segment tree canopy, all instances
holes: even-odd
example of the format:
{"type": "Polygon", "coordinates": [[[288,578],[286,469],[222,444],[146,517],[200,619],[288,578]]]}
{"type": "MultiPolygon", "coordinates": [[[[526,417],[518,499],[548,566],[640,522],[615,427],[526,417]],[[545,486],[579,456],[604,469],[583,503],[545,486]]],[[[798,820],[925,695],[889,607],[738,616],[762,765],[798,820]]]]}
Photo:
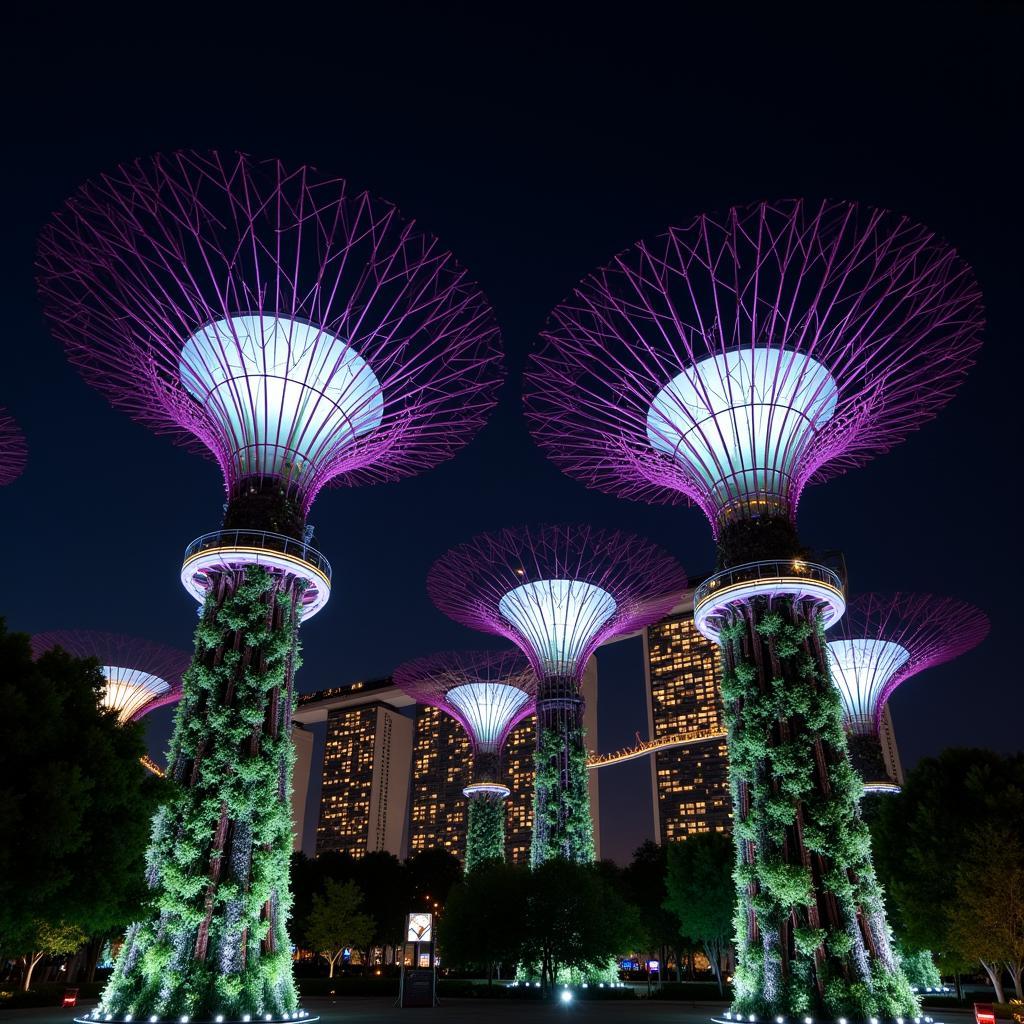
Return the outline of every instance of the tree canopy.
{"type": "Polygon", "coordinates": [[[365,949],[372,939],[375,923],[369,915],[360,912],[364,896],[354,881],[343,882],[327,879],[324,884],[324,892],[313,896],[305,937],[309,947],[324,956],[329,962],[329,976],[333,977],[335,967],[345,948],[365,949]]]}
{"type": "Polygon", "coordinates": [[[721,992],[722,988],[721,962],[732,938],[735,889],[732,877],[734,850],[731,838],[719,832],[693,834],[684,841],[670,844],[667,849],[667,894],[665,905],[678,918],[680,934],[702,944],[710,962],[721,992]]]}
{"type": "Polygon", "coordinates": [[[138,760],[145,751],[141,724],[119,725],[116,714],[101,708],[104,679],[95,659],[77,659],[56,648],[33,662],[28,635],[9,632],[0,619],[0,777],[0,831],[10,840],[0,844],[0,952],[9,956],[38,952],[40,935],[98,935],[129,923],[139,913],[144,897],[144,856],[152,818],[163,788],[162,782],[142,769],[138,760]]]}

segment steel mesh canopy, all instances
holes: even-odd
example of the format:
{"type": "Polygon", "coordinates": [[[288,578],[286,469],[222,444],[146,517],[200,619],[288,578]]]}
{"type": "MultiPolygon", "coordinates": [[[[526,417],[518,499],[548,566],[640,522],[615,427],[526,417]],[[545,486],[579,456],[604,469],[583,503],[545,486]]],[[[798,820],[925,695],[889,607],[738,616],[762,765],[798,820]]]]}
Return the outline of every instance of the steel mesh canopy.
{"type": "Polygon", "coordinates": [[[687,585],[686,574],[671,556],[647,540],[625,533],[600,530],[589,526],[538,526],[481,535],[441,556],[433,565],[428,576],[428,592],[437,607],[458,622],[506,637],[524,651],[538,677],[573,676],[579,678],[590,655],[608,638],[655,622],[670,611],[687,585]]]}
{"type": "Polygon", "coordinates": [[[14,419],[4,409],[0,409],[0,486],[10,484],[22,474],[27,462],[27,445],[23,434],[14,419]]]}
{"type": "Polygon", "coordinates": [[[989,621],[981,611],[963,601],[926,595],[896,593],[862,595],[850,603],[846,615],[830,632],[828,646],[832,675],[843,701],[845,723],[852,732],[867,733],[877,731],[886,702],[897,686],[923,670],[953,659],[978,645],[988,633],[989,621]]]}
{"type": "Polygon", "coordinates": [[[138,639],[111,633],[87,631],[51,631],[34,634],[31,639],[33,654],[36,659],[56,646],[77,658],[96,658],[107,681],[103,704],[109,709],[116,711],[121,722],[134,721],[159,707],[179,701],[182,693],[182,677],[190,662],[190,657],[187,653],[138,639]]]}
{"type": "Polygon", "coordinates": [[[794,516],[803,486],[844,471],[901,441],[948,402],[971,366],[983,324],[982,298],[970,268],[936,234],[904,217],[846,202],[790,200],[731,209],[724,217],[699,216],[690,224],[636,245],[582,281],[568,299],[555,309],[526,373],[525,406],[537,442],[561,469],[597,489],[645,502],[693,501],[703,509],[717,530],[725,519],[768,513],[794,516]]]}
{"type": "Polygon", "coordinates": [[[536,677],[526,658],[518,651],[468,651],[441,653],[412,660],[398,667],[393,674],[394,684],[418,702],[439,708],[458,720],[464,727],[475,751],[488,752],[498,751],[513,728],[533,712],[536,693],[536,677]]]}
{"type": "Polygon", "coordinates": [[[53,329],[86,379],[139,421],[212,453],[222,468],[230,494],[252,477],[281,479],[308,506],[325,483],[364,484],[414,474],[448,458],[475,436],[495,401],[502,374],[497,324],[486,298],[437,239],[404,220],[394,207],[304,166],[290,171],[277,161],[258,162],[245,155],[182,152],[134,162],[83,186],[53,218],[40,237],[38,263],[40,288],[53,329]]]}

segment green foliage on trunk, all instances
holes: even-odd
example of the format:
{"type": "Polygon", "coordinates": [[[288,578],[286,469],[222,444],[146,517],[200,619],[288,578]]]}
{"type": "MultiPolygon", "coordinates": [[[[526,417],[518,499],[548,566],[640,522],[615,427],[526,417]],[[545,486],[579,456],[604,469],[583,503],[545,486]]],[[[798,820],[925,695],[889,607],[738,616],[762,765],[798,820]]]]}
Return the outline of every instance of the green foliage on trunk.
{"type": "Polygon", "coordinates": [[[465,870],[468,874],[483,862],[493,860],[503,860],[505,855],[505,817],[506,813],[505,800],[495,795],[475,795],[468,800],[468,817],[465,862],[465,870]]]}
{"type": "Polygon", "coordinates": [[[535,760],[534,821],[531,861],[535,866],[554,858],[562,858],[579,863],[592,863],[595,853],[588,780],[587,757],[582,726],[574,726],[565,733],[556,729],[540,730],[535,760]]]}
{"type": "Polygon", "coordinates": [[[293,750],[288,726],[295,699],[290,679],[297,665],[295,601],[299,590],[253,567],[236,579],[219,581],[208,598],[196,634],[196,656],[186,675],[169,753],[171,795],[154,819],[147,864],[151,915],[129,931],[101,1004],[107,1013],[144,1019],[150,1015],[241,1018],[244,1013],[280,1015],[297,1007],[286,924],[290,910],[289,861],[292,846],[290,800],[293,750]]]}
{"type": "Polygon", "coordinates": [[[821,634],[791,603],[757,599],[722,632],[726,668],[721,687],[728,730],[737,858],[734,877],[739,897],[734,924],[738,953],[734,1010],[742,1014],[791,1016],[818,1013],[858,1018],[912,1016],[918,1005],[892,951],[881,891],[871,863],[869,833],[858,812],[862,784],[848,759],[839,694],[829,678],[821,634]]]}

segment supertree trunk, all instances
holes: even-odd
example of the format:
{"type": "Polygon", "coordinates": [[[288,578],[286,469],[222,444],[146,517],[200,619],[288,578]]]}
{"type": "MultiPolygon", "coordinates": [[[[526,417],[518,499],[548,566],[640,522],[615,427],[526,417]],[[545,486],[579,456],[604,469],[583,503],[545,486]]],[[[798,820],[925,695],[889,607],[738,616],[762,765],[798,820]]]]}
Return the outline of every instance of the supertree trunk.
{"type": "Polygon", "coordinates": [[[466,873],[472,871],[478,864],[491,860],[505,860],[505,798],[497,794],[477,794],[469,798],[465,866],[466,873]]]}
{"type": "Polygon", "coordinates": [[[869,834],[859,815],[861,783],[849,759],[838,692],[830,680],[822,628],[812,601],[764,596],[736,605],[720,634],[725,665],[722,687],[729,741],[731,781],[735,811],[736,877],[739,899],[735,924],[739,961],[735,975],[735,1011],[742,1014],[793,1015],[815,1012],[857,1018],[911,1016],[917,1012],[916,1000],[891,951],[882,897],[871,862],[869,834]]]}
{"type": "Polygon", "coordinates": [[[586,761],[583,720],[584,704],[576,679],[570,676],[544,679],[538,690],[537,711],[537,744],[535,758],[535,800],[531,861],[534,867],[556,856],[581,863],[593,862],[595,854],[586,761]]]}
{"type": "Polygon", "coordinates": [[[227,1020],[269,1014],[277,1019],[297,1008],[286,922],[290,911],[289,862],[292,847],[290,800],[293,753],[290,735],[294,700],[293,674],[298,666],[297,610],[302,584],[293,577],[251,568],[220,574],[210,590],[196,634],[195,658],[186,676],[168,757],[173,794],[156,816],[146,865],[153,917],[131,928],[100,1006],[115,1017],[131,1014],[137,1020],[188,1015],[206,1020],[222,1014],[227,1020]]]}

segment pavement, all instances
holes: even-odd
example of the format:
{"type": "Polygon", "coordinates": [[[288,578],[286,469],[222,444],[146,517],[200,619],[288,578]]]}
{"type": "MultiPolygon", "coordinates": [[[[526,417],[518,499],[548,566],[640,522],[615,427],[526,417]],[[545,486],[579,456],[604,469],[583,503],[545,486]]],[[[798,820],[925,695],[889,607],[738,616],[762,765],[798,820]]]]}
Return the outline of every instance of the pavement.
{"type": "MultiPolygon", "coordinates": [[[[314,1014],[319,1014],[323,1024],[478,1024],[507,1021],[511,1024],[661,1024],[708,1024],[711,1017],[720,1015],[727,1007],[726,1003],[710,1002],[692,1003],[679,1000],[614,1000],[574,1001],[567,1005],[507,999],[445,999],[435,1008],[399,1009],[391,997],[343,997],[338,999],[316,998],[304,1000],[303,1006],[314,1014]]],[[[0,1024],[71,1024],[72,1013],[59,1007],[2,1011],[0,1024]]],[[[973,1024],[973,1014],[967,1010],[928,1011],[938,1024],[973,1024]]],[[[85,1001],[74,1012],[78,1015],[96,1004],[85,1001]]]]}

